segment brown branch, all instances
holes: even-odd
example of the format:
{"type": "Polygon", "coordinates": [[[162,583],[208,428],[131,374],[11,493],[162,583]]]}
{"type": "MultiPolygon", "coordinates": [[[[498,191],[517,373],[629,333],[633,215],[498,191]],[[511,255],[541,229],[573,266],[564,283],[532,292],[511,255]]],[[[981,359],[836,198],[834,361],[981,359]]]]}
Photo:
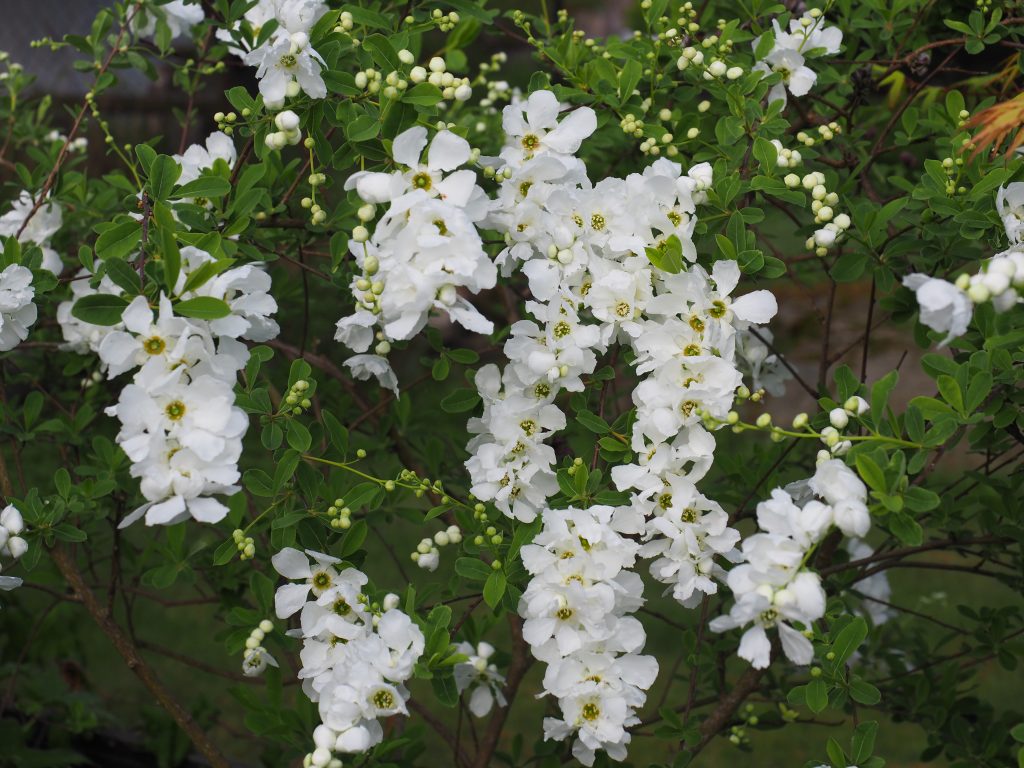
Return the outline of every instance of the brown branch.
{"type": "Polygon", "coordinates": [[[67,550],[58,546],[50,549],[50,553],[55,563],[68,583],[77,594],[96,623],[114,646],[131,671],[135,674],[214,768],[229,768],[228,761],[193,718],[161,683],[151,668],[141,657],[137,648],[113,619],[105,606],[101,605],[77,568],[72,557],[67,550]]]}
{"type": "Polygon", "coordinates": [[[726,726],[744,700],[757,689],[767,670],[750,667],[739,677],[728,692],[720,699],[720,703],[700,725],[701,738],[693,751],[694,757],[726,726]]]}

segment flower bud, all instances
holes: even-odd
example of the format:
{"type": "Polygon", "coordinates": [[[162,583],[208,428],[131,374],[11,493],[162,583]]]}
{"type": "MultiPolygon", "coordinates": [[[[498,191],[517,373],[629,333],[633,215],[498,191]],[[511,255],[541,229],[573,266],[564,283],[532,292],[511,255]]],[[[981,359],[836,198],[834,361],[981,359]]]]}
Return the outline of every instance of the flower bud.
{"type": "Polygon", "coordinates": [[[829,420],[833,427],[840,430],[845,429],[849,422],[849,416],[845,410],[841,408],[835,408],[830,411],[829,420]]]}

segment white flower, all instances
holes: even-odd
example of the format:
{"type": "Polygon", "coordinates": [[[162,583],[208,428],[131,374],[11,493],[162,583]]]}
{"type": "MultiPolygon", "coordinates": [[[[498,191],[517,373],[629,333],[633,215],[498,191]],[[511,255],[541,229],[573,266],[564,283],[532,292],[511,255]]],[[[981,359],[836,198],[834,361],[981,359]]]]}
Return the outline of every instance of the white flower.
{"type": "Polygon", "coordinates": [[[237,153],[232,138],[220,131],[215,131],[208,136],[204,145],[194,144],[188,147],[182,155],[175,155],[174,159],[179,162],[182,170],[177,183],[183,185],[198,178],[204,170],[211,169],[217,160],[223,160],[230,169],[237,159],[237,153]]]}
{"type": "Polygon", "coordinates": [[[25,267],[13,264],[6,267],[0,274],[0,351],[8,351],[14,348],[28,337],[28,329],[37,319],[37,307],[33,302],[35,291],[32,285],[33,276],[30,270],[25,267]]]}
{"type": "Polygon", "coordinates": [[[1011,245],[1020,244],[1024,238],[1024,182],[1014,182],[1004,187],[1000,186],[997,196],[997,209],[1004,225],[1008,239],[1011,245]]]}
{"type": "Polygon", "coordinates": [[[944,280],[917,273],[903,277],[903,285],[915,292],[920,309],[919,318],[922,324],[945,335],[939,346],[943,346],[965,333],[973,315],[973,304],[966,294],[955,285],[944,280]]]}
{"type": "Polygon", "coordinates": [[[579,107],[570,112],[559,122],[560,105],[553,92],[543,90],[533,92],[526,101],[507,105],[503,111],[503,125],[508,141],[500,156],[513,166],[518,166],[535,155],[547,152],[560,156],[571,156],[578,150],[583,140],[590,136],[596,128],[596,114],[588,107],[579,107]]]}
{"type": "Polygon", "coordinates": [[[254,677],[259,676],[268,666],[278,667],[279,665],[272,655],[263,646],[245,650],[242,667],[243,674],[248,677],[254,677]]]}
{"type": "Polygon", "coordinates": [[[133,15],[132,26],[136,34],[142,37],[152,36],[156,31],[159,23],[165,24],[169,28],[171,40],[187,33],[194,26],[204,20],[204,12],[199,3],[190,3],[185,0],[171,0],[160,5],[148,4],[137,13],[133,15]]]}
{"type": "Polygon", "coordinates": [[[22,243],[33,243],[40,247],[43,254],[42,267],[58,276],[64,267],[60,256],[50,246],[51,238],[58,232],[62,225],[62,211],[58,203],[52,200],[46,202],[29,218],[35,203],[33,195],[24,189],[12,204],[12,208],[0,218],[0,236],[13,237],[21,233],[17,240],[22,243]]]}
{"type": "Polygon", "coordinates": [[[287,618],[302,608],[311,591],[315,598],[321,596],[333,587],[339,574],[333,566],[339,563],[339,559],[312,550],[301,551],[291,547],[286,547],[275,554],[271,560],[276,571],[287,579],[296,580],[303,580],[304,583],[283,585],[279,587],[275,596],[275,608],[278,618],[287,618]]]}
{"type": "Polygon", "coordinates": [[[455,665],[453,671],[457,689],[460,694],[470,689],[469,710],[474,716],[482,718],[490,712],[496,702],[499,707],[506,706],[507,702],[502,692],[505,682],[505,678],[494,664],[489,661],[494,652],[494,647],[482,641],[475,649],[471,644],[464,642],[457,645],[457,652],[468,657],[466,661],[455,665]]]}
{"type": "Polygon", "coordinates": [[[768,95],[769,102],[780,100],[785,104],[787,100],[787,90],[795,96],[802,96],[809,92],[815,83],[817,76],[815,72],[805,65],[805,59],[797,50],[777,47],[766,56],[764,60],[754,65],[753,70],[782,74],[782,81],[774,85],[768,95]]]}
{"type": "Polygon", "coordinates": [[[321,73],[324,63],[322,57],[308,45],[308,37],[303,41],[297,32],[290,36],[283,33],[273,36],[259,47],[245,54],[242,60],[248,65],[257,67],[256,75],[259,80],[259,89],[266,103],[272,108],[283,103],[290,83],[295,82],[310,98],[321,99],[327,95],[327,89],[321,73]]]}

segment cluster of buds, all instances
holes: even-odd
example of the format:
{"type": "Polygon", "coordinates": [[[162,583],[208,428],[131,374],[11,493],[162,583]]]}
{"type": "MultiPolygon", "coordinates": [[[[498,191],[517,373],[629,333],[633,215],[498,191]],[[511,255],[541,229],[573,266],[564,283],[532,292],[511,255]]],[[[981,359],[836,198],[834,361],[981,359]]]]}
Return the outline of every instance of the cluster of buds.
{"type": "MultiPolygon", "coordinates": [[[[820,434],[821,442],[828,448],[820,450],[817,457],[818,464],[835,456],[840,456],[846,453],[852,445],[852,441],[843,439],[843,432],[849,425],[851,418],[857,419],[869,410],[869,406],[866,400],[858,396],[853,396],[846,401],[842,407],[836,407],[829,412],[829,419],[830,425],[824,428],[820,434]]],[[[807,428],[810,419],[806,413],[800,413],[793,419],[793,427],[797,430],[803,430],[807,428]]]]}
{"type": "Polygon", "coordinates": [[[451,11],[446,14],[439,9],[434,9],[431,14],[430,18],[431,22],[437,26],[440,31],[445,32],[449,32],[453,30],[460,21],[460,17],[457,12],[451,11]]]}
{"type": "Polygon", "coordinates": [[[351,516],[352,512],[350,508],[346,506],[343,498],[337,498],[327,509],[326,513],[330,521],[330,527],[341,530],[345,530],[351,527],[351,516]]]}
{"type": "Polygon", "coordinates": [[[267,135],[265,141],[267,147],[273,150],[279,151],[287,145],[296,145],[301,141],[300,118],[291,110],[284,110],[275,115],[274,122],[278,130],[267,135]]]}
{"type": "Polygon", "coordinates": [[[782,145],[781,141],[773,138],[772,143],[776,147],[777,167],[782,168],[789,169],[798,167],[802,162],[802,156],[798,150],[792,150],[787,148],[782,145]]]}
{"type": "Polygon", "coordinates": [[[240,553],[240,560],[251,560],[255,555],[255,543],[253,537],[247,537],[242,529],[235,529],[231,535],[236,544],[236,546],[240,553]]]}
{"type": "Polygon", "coordinates": [[[955,285],[966,294],[973,304],[981,304],[992,300],[998,312],[1005,311],[1017,303],[1019,293],[1024,290],[1024,256],[1018,251],[1012,250],[1002,254],[994,256],[985,263],[982,270],[972,275],[962,274],[955,280],[955,285]]]}
{"type": "MultiPolygon", "coordinates": [[[[301,199],[301,207],[310,211],[310,220],[313,225],[321,225],[327,220],[327,213],[323,209],[315,200],[315,189],[325,183],[327,179],[326,175],[320,172],[315,172],[310,174],[307,180],[313,192],[313,197],[308,196],[301,199]]],[[[307,138],[305,144],[308,149],[312,149],[314,145],[312,138],[307,138]]]]}
{"type": "Polygon", "coordinates": [[[335,33],[343,34],[351,31],[354,27],[354,19],[352,15],[349,11],[342,11],[339,16],[338,22],[334,28],[335,33]]]}
{"type": "Polygon", "coordinates": [[[819,141],[823,141],[827,142],[833,140],[836,135],[842,133],[841,125],[834,121],[827,124],[819,125],[817,129],[818,139],[804,131],[798,132],[796,136],[797,141],[807,147],[813,147],[819,141]]]}
{"type": "Polygon", "coordinates": [[[482,533],[475,536],[472,542],[477,546],[483,546],[487,545],[496,546],[500,546],[503,542],[503,535],[493,526],[487,526],[482,533]]]}
{"type": "Polygon", "coordinates": [[[0,514],[0,554],[15,559],[22,557],[28,550],[28,542],[20,535],[24,529],[24,520],[19,510],[12,505],[7,505],[0,514]]]}
{"type": "Polygon", "coordinates": [[[242,669],[244,675],[248,677],[257,677],[269,666],[278,667],[278,664],[272,655],[262,645],[265,635],[273,631],[275,625],[269,620],[265,619],[260,622],[257,628],[253,629],[246,641],[242,669]]]}
{"type": "Polygon", "coordinates": [[[825,185],[826,177],[819,171],[814,171],[801,177],[793,173],[785,175],[784,182],[787,187],[795,189],[801,187],[810,193],[812,199],[811,209],[815,216],[815,224],[824,225],[806,240],[807,250],[814,250],[817,255],[823,257],[828,254],[828,249],[840,239],[851,225],[851,218],[845,213],[836,213],[834,209],[840,199],[837,193],[828,191],[825,185]]]}
{"type": "Polygon", "coordinates": [[[472,96],[472,90],[469,78],[460,78],[447,71],[447,64],[442,57],[436,56],[430,59],[426,68],[417,65],[410,70],[409,79],[414,83],[428,82],[441,89],[443,98],[447,100],[466,101],[472,96]]]}
{"type": "Polygon", "coordinates": [[[942,166],[945,173],[948,178],[945,187],[946,193],[951,196],[955,194],[963,194],[967,191],[965,186],[957,186],[957,178],[960,173],[960,168],[963,164],[963,158],[957,158],[947,157],[942,160],[942,166]]]}
{"type": "Polygon", "coordinates": [[[233,127],[237,120],[237,115],[234,111],[226,113],[219,111],[213,116],[218,129],[227,135],[231,135],[234,129],[233,127]]]}
{"type": "Polygon", "coordinates": [[[436,570],[440,561],[440,552],[438,548],[461,543],[462,535],[460,528],[456,525],[451,525],[446,530],[435,533],[432,539],[428,537],[424,538],[419,542],[415,551],[411,553],[411,560],[421,568],[431,572],[436,570]]]}
{"type": "Polygon", "coordinates": [[[310,385],[305,379],[299,379],[290,388],[284,400],[283,411],[289,411],[294,415],[301,415],[303,411],[311,407],[311,402],[306,395],[310,385]]]}

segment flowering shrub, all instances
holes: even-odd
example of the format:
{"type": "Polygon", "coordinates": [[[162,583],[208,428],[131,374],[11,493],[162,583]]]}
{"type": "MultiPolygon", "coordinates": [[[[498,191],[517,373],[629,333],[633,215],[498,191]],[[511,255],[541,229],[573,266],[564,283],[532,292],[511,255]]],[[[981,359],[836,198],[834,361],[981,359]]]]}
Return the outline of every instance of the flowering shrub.
{"type": "Polygon", "coordinates": [[[31,90],[32,74],[3,57],[0,333],[4,441],[0,451],[1,763],[17,766],[104,763],[97,745],[133,727],[161,766],[186,764],[193,749],[209,764],[432,766],[682,765],[757,760],[733,754],[791,739],[778,765],[872,768],[917,757],[958,766],[1004,766],[1020,760],[1024,729],[997,671],[1015,672],[1024,644],[1021,488],[1024,190],[1018,123],[1023,19],[1008,2],[794,3],[642,1],[623,36],[589,38],[566,11],[500,12],[476,1],[340,4],[332,0],[123,0],[100,12],[89,33],[37,44],[77,50],[94,81],[67,123],[31,90]],[[167,74],[188,103],[156,138],[126,142],[104,115],[123,69],[167,74]],[[119,656],[148,691],[153,711],[120,702],[119,656]],[[224,106],[209,117],[196,106],[203,94],[224,106]],[[244,84],[210,93],[225,71],[244,84]]]}

